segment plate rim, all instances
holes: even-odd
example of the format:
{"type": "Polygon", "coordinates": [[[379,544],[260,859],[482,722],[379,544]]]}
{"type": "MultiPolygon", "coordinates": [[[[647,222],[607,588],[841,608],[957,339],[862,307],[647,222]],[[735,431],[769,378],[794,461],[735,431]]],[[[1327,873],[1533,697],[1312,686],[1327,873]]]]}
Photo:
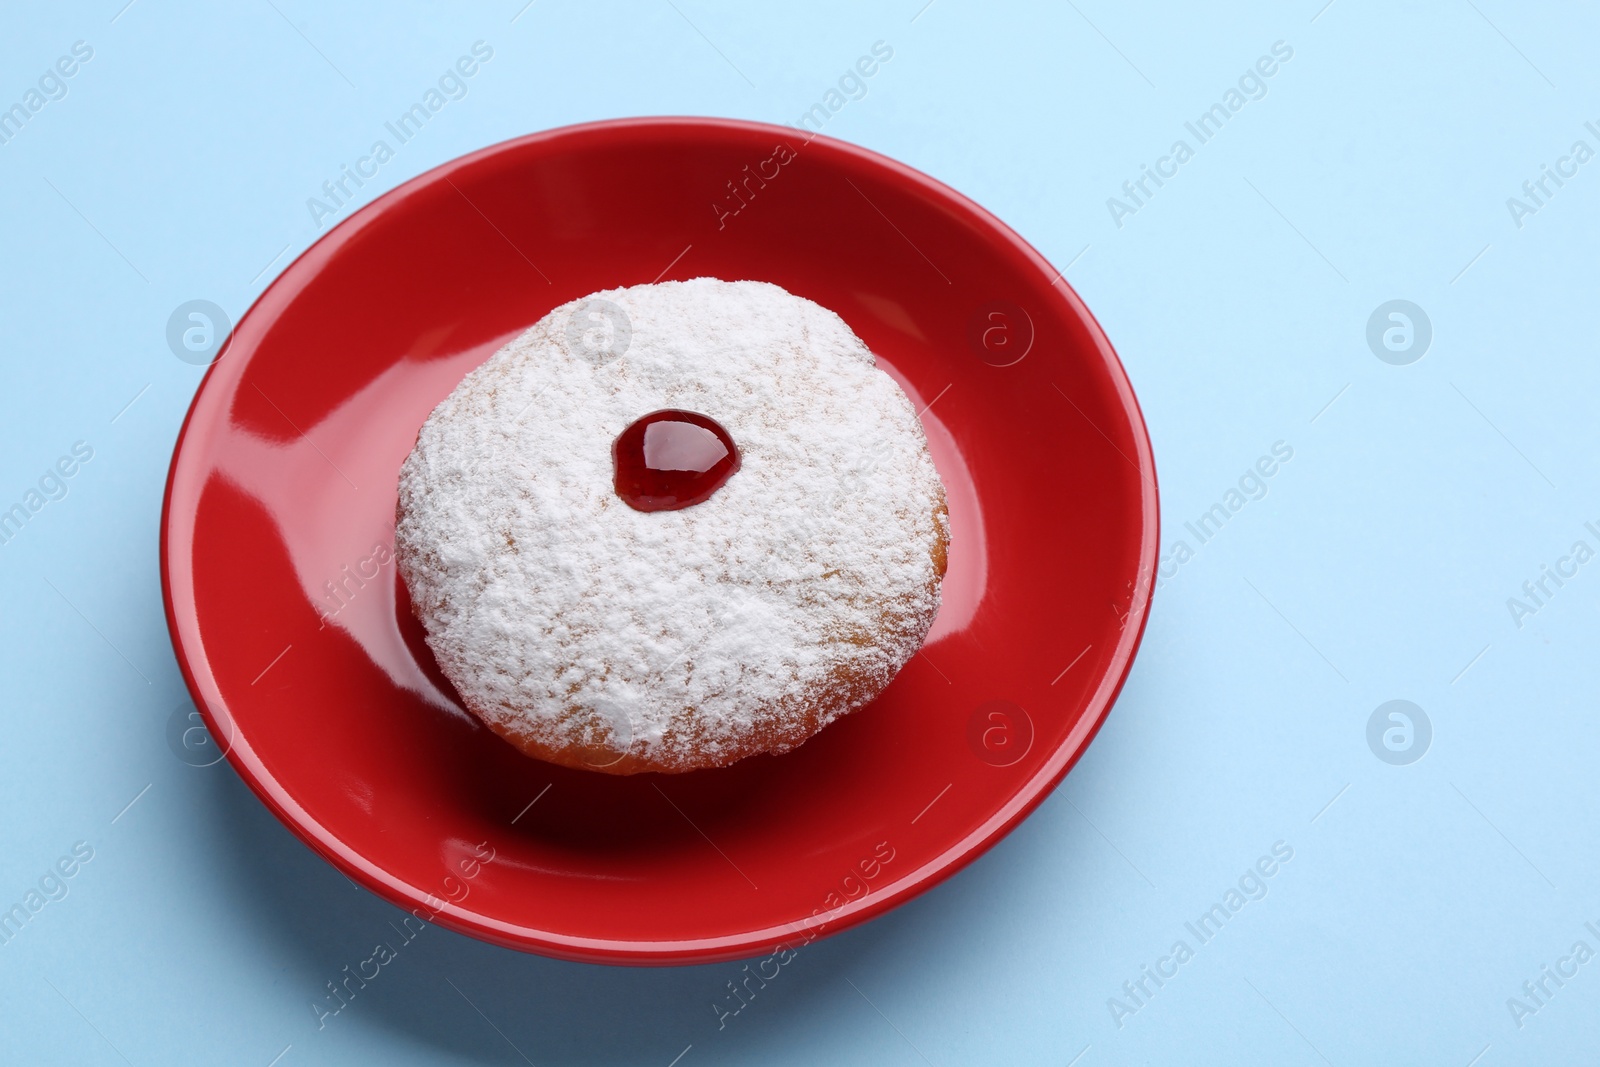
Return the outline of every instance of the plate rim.
{"type": "Polygon", "coordinates": [[[187,691],[214,737],[224,737],[229,765],[276,818],[318,855],[381,898],[432,923],[506,947],[574,961],[605,964],[674,966],[753,958],[783,945],[834,935],[883,914],[944,882],[996,845],[1048,797],[1087,750],[1123,689],[1142,641],[1154,593],[1160,529],[1158,478],[1146,423],[1128,374],[1101,325],[1061,272],[1008,224],[961,192],[902,162],[854,143],[785,126],[739,119],[689,116],[638,116],[569,124],[493,143],[433,166],[381,194],[323,233],[280,270],[243,313],[196,387],[175,440],[163,492],[159,536],[160,580],[168,633],[187,691]],[[934,857],[884,886],[828,912],[820,924],[801,918],[782,926],[705,938],[653,940],[578,937],[516,925],[434,897],[373,863],[304,810],[237,731],[205,652],[197,617],[180,618],[174,595],[175,539],[192,550],[192,522],[181,539],[174,536],[173,497],[198,412],[240,326],[276,298],[294,295],[279,286],[305,258],[331,255],[404,199],[460,170],[501,154],[564,138],[674,130],[738,131],[792,138],[803,132],[805,148],[819,142],[825,150],[885,174],[970,218],[1029,262],[1086,327],[1132,430],[1135,467],[1139,476],[1142,531],[1131,603],[1114,649],[1074,728],[1033,775],[1019,781],[1004,801],[977,827],[941,849],[934,857]],[[185,646],[185,633],[194,643],[193,658],[185,646]]]}

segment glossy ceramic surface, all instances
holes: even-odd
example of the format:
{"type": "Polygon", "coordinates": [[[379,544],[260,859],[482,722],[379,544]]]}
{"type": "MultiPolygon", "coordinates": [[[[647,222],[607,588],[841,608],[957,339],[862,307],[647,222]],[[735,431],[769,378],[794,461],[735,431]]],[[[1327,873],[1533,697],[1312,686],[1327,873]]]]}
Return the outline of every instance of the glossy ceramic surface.
{"type": "Polygon", "coordinates": [[[356,212],[286,269],[242,320],[196,396],[174,455],[163,518],[162,578],[174,644],[192,694],[236,769],[281,820],[352,878],[417,914],[487,940],[571,959],[676,964],[755,955],[848,927],[902,902],[960,868],[1006,833],[1061,779],[1103,720],[1130,666],[1147,615],[1158,534],[1154,465],[1134,395],[1109,343],[1075,294],[1044,259],[994,217],[930,178],[861,148],[779,127],[700,119],[650,119],[573,126],[494,146],[426,173],[356,212]],[[943,609],[926,645],[880,699],[789,754],[688,775],[619,777],[565,770],[524,758],[462,711],[423,643],[392,560],[396,473],[426,415],[468,371],[555,306],[601,288],[702,276],[771,281],[838,312],[867,343],[919,407],[948,496],[953,530],[943,609]]]}

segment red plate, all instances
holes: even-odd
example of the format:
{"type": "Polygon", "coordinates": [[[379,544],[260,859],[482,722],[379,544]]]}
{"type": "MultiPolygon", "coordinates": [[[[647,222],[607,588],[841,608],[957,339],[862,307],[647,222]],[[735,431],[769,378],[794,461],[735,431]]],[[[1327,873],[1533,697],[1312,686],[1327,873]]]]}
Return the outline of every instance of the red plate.
{"type": "Polygon", "coordinates": [[[1154,461],[1133,392],[1107,338],[1057,272],[1015,233],[967,199],[916,171],[858,147],[776,126],[703,119],[642,119],[574,126],[494,146],[427,172],[351,215],[287,268],[243,318],[199,389],[180,436],[167,487],[161,548],[167,616],[189,689],[236,769],[282,821],[351,877],[414,913],[486,940],[566,958],[617,963],[684,963],[753,956],[851,926],[905,901],[968,863],[1018,823],[1066,773],[1104,718],[1129,670],[1147,615],[1158,541],[1154,461]],[[423,645],[391,557],[397,472],[424,418],[466,373],[557,305],[599,289],[698,276],[769,281],[836,311],[866,341],[919,407],[949,498],[953,535],[942,611],[926,646],[875,704],[833,725],[795,752],[690,775],[617,777],[562,769],[524,758],[464,712],[423,645]]]}

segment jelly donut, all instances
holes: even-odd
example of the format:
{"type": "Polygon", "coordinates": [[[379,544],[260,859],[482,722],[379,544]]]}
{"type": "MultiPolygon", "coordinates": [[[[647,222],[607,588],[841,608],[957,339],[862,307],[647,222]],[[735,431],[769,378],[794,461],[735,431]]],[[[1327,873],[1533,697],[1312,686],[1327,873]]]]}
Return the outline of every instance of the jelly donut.
{"type": "Polygon", "coordinates": [[[604,291],[557,308],[466,376],[427,419],[400,470],[396,540],[399,571],[440,668],[473,715],[524,753],[557,764],[618,774],[692,771],[795,748],[832,721],[876,699],[924,641],[938,609],[950,533],[945,495],[916,411],[866,346],[836,314],[771,284],[703,278],[604,291]]]}

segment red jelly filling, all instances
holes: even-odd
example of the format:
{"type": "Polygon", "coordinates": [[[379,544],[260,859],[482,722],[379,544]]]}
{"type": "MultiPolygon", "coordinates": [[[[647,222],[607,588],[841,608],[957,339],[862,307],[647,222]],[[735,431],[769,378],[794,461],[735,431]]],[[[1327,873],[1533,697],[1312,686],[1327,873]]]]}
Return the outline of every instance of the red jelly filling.
{"type": "Polygon", "coordinates": [[[668,408],[643,416],[625,429],[613,444],[615,492],[633,509],[648,512],[682,509],[706,501],[740,468],[739,453],[730,435],[719,423],[703,414],[668,408]]]}

